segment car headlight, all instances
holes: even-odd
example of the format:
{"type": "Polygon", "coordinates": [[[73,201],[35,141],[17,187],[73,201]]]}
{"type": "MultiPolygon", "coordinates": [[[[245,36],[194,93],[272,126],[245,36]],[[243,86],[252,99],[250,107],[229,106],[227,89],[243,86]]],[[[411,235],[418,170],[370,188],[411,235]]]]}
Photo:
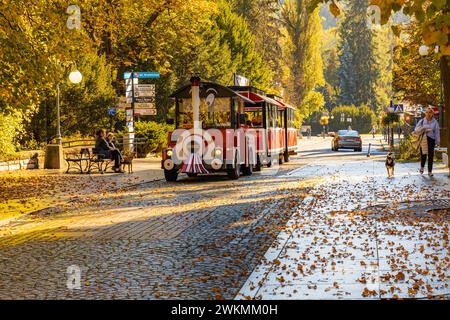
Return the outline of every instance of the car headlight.
{"type": "Polygon", "coordinates": [[[173,152],[172,150],[168,150],[167,152],[167,156],[170,157],[172,156],[173,152]]]}
{"type": "Polygon", "coordinates": [[[222,154],[222,150],[220,149],[215,149],[214,153],[216,157],[217,156],[221,156],[222,154]]]}

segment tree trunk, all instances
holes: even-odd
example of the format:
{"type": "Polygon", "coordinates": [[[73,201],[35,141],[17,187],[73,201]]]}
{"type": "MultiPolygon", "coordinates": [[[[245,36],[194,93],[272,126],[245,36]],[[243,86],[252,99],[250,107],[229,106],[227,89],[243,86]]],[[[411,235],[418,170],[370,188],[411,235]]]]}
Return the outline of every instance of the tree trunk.
{"type": "Polygon", "coordinates": [[[443,126],[441,136],[441,145],[445,147],[449,147],[450,143],[450,137],[448,128],[450,127],[450,111],[449,113],[450,107],[450,56],[442,56],[441,70],[443,81],[444,107],[443,105],[443,122],[442,120],[443,126]]]}
{"type": "MultiPolygon", "coordinates": [[[[441,70],[443,82],[443,93],[444,97],[443,116],[443,127],[441,130],[441,146],[449,148],[450,146],[450,129],[449,131],[450,125],[450,56],[442,56],[441,70]]],[[[449,166],[449,173],[450,171],[450,164],[449,166]]]]}

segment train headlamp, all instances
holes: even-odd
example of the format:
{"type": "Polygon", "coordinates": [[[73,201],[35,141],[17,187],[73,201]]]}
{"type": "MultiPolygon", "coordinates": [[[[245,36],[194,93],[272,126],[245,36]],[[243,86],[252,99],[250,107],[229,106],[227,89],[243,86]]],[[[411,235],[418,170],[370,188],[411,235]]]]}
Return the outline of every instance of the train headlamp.
{"type": "Polygon", "coordinates": [[[221,156],[222,154],[222,150],[220,149],[215,149],[214,153],[216,157],[217,156],[221,156]]]}

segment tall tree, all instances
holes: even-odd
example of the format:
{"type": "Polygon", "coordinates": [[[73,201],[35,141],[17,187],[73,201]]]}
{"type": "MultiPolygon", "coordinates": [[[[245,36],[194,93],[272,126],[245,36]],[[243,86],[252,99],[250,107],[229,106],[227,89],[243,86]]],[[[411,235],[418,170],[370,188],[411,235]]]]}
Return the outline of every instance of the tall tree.
{"type": "MultiPolygon", "coordinates": [[[[393,12],[397,12],[402,11],[404,14],[415,18],[422,28],[422,40],[428,46],[439,46],[440,67],[443,80],[444,104],[444,124],[441,132],[442,142],[443,146],[450,146],[450,48],[450,2],[446,0],[370,0],[370,4],[378,6],[381,14],[381,24],[386,24],[389,20],[393,12]]],[[[339,0],[332,0],[330,7],[335,16],[339,15],[340,11],[335,3],[339,0]]],[[[314,10],[320,3],[330,2],[327,0],[313,0],[310,11],[314,10]]],[[[394,28],[394,32],[397,29],[396,35],[399,35],[398,28],[394,28]]]]}
{"type": "Polygon", "coordinates": [[[221,44],[227,44],[231,51],[231,59],[233,63],[233,71],[243,75],[250,79],[254,85],[261,87],[263,89],[268,89],[272,75],[262,56],[256,47],[255,41],[255,37],[250,30],[246,20],[241,16],[235,13],[226,1],[222,0],[218,2],[220,6],[220,12],[216,18],[216,22],[222,34],[221,44]]]}
{"type": "MultiPolygon", "coordinates": [[[[315,91],[319,87],[324,85],[323,64],[321,53],[321,39],[322,27],[319,15],[318,9],[308,13],[307,9],[311,2],[307,0],[286,0],[282,9],[282,18],[286,29],[287,41],[284,54],[286,62],[290,69],[290,75],[286,82],[287,92],[287,96],[292,103],[301,109],[302,105],[305,109],[304,101],[317,101],[313,109],[318,109],[323,102],[323,98],[320,93],[315,91]]],[[[310,105],[304,115],[314,111],[310,105]]],[[[299,110],[301,112],[306,110],[299,110]]]]}
{"type": "Polygon", "coordinates": [[[272,76],[270,80],[270,84],[271,90],[281,94],[282,90],[282,80],[284,73],[284,63],[282,53],[282,46],[284,39],[281,28],[282,24],[279,18],[280,10],[280,5],[279,1],[273,0],[232,0],[233,10],[238,14],[244,17],[247,22],[250,32],[255,36],[255,47],[261,56],[266,66],[270,69],[272,76]]]}
{"type": "Polygon", "coordinates": [[[375,91],[377,78],[379,75],[376,61],[373,31],[368,26],[366,17],[368,4],[368,0],[355,0],[347,3],[344,17],[339,26],[339,36],[341,40],[339,47],[339,56],[340,64],[338,72],[339,82],[339,103],[342,105],[358,105],[367,104],[376,109],[375,91]]]}
{"type": "Polygon", "coordinates": [[[393,85],[398,97],[399,98],[410,102],[414,104],[419,104],[426,105],[430,104],[438,105],[440,98],[439,58],[434,55],[423,57],[417,54],[419,48],[422,44],[421,33],[421,29],[417,22],[412,22],[411,24],[405,25],[402,29],[402,39],[399,45],[395,49],[394,57],[395,61],[393,85]]]}
{"type": "Polygon", "coordinates": [[[382,112],[389,104],[390,100],[394,98],[392,83],[393,81],[393,70],[394,66],[393,55],[393,51],[395,44],[395,39],[393,34],[389,25],[382,26],[378,25],[373,25],[374,31],[374,41],[376,65],[378,76],[375,82],[375,95],[376,107],[373,111],[382,112]]]}

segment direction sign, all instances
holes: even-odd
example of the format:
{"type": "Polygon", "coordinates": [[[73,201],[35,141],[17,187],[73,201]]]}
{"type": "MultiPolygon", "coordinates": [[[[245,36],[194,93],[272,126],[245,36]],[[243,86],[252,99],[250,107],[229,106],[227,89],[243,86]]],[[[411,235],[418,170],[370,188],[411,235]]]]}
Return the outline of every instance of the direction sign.
{"type": "Polygon", "coordinates": [[[139,85],[135,87],[135,96],[145,97],[146,96],[151,97],[155,96],[155,85],[139,85]]]}
{"type": "MultiPolygon", "coordinates": [[[[133,78],[144,79],[156,79],[160,78],[160,73],[158,72],[134,72],[133,74],[133,78]]],[[[128,79],[131,78],[131,72],[128,72],[124,73],[124,79],[128,79]]]]}
{"type": "Polygon", "coordinates": [[[135,115],[145,116],[149,115],[150,116],[157,115],[157,110],[154,108],[146,108],[144,109],[135,109],[135,115]]]}
{"type": "Polygon", "coordinates": [[[136,97],[134,98],[134,102],[139,104],[140,103],[154,103],[155,101],[155,97],[151,96],[147,97],[136,97]]]}
{"type": "Polygon", "coordinates": [[[155,84],[139,84],[137,87],[138,90],[152,90],[154,91],[156,87],[155,84]]]}
{"type": "Polygon", "coordinates": [[[135,105],[135,109],[142,109],[151,108],[155,108],[155,107],[154,103],[136,103],[135,105]]]}

